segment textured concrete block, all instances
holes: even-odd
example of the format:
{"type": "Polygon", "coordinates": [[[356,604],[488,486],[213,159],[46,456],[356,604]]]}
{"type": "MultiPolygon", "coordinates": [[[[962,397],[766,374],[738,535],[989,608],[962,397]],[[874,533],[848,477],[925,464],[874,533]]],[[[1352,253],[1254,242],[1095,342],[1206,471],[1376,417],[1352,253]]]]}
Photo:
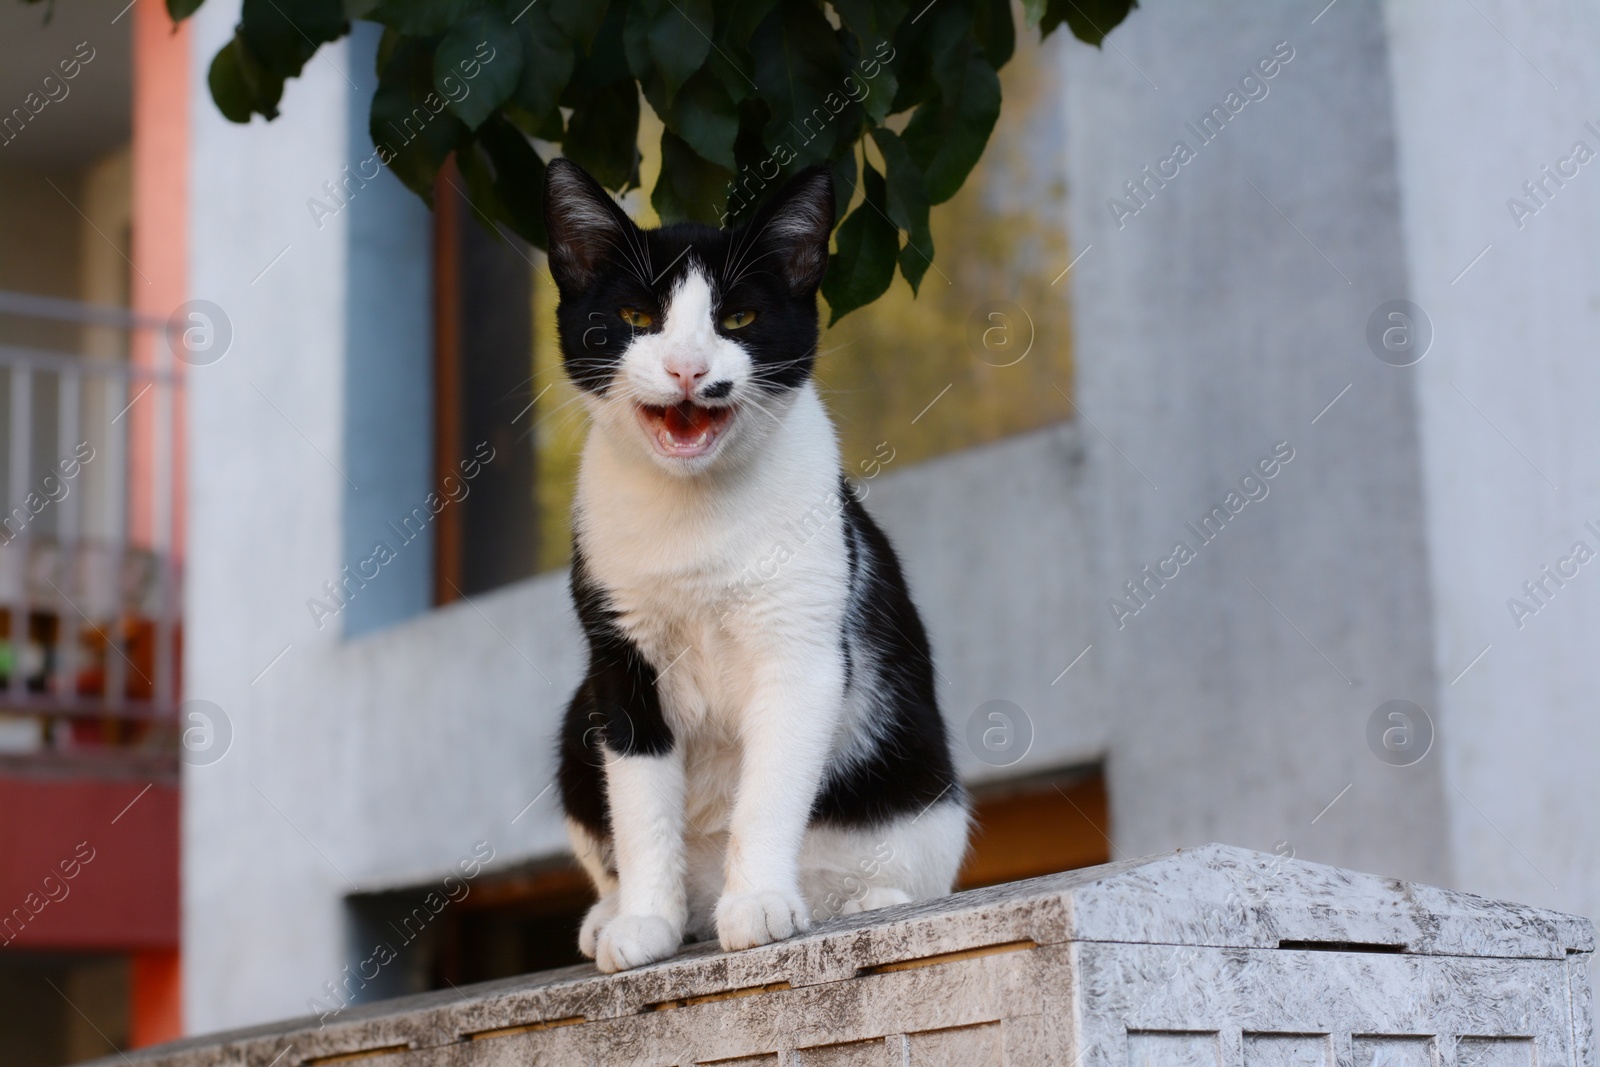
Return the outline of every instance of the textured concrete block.
{"type": "Polygon", "coordinates": [[[309,1067],[358,1061],[361,1067],[1199,1067],[1594,1067],[1588,959],[1594,948],[1594,929],[1587,919],[1213,844],[839,919],[789,941],[729,955],[702,944],[654,966],[606,977],[585,966],[353,1008],[323,1025],[314,1017],[130,1053],[136,1067],[309,1067]]]}

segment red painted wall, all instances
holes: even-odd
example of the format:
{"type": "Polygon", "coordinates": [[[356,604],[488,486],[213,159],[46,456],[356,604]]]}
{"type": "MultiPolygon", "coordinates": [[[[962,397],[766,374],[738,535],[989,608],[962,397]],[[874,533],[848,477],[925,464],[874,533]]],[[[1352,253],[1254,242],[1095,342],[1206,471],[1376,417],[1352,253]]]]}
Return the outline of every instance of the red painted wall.
{"type": "Polygon", "coordinates": [[[0,779],[0,952],[6,948],[99,950],[177,949],[179,939],[179,797],[177,787],[136,781],[57,780],[0,779]]]}

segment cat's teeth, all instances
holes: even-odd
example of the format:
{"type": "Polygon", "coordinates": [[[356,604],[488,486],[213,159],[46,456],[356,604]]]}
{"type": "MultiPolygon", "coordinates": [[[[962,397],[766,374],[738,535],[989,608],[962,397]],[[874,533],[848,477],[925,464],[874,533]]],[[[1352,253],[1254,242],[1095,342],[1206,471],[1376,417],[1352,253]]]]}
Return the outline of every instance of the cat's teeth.
{"type": "Polygon", "coordinates": [[[707,446],[712,438],[709,430],[703,431],[692,441],[686,441],[674,435],[671,431],[663,429],[658,434],[658,440],[667,450],[678,451],[687,448],[697,448],[707,446]]]}

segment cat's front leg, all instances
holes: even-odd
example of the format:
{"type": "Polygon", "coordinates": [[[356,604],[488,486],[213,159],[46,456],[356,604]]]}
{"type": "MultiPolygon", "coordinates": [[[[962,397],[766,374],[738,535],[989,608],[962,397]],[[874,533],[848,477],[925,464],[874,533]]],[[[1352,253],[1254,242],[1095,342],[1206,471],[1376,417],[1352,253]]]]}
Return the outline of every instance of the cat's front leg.
{"type": "MultiPolygon", "coordinates": [[[[681,944],[687,917],[684,871],[685,777],[683,751],[667,722],[661,702],[658,675],[635,642],[619,628],[615,615],[589,580],[580,554],[574,562],[573,593],[590,643],[590,667],[586,685],[586,716],[569,721],[568,731],[583,731],[573,748],[585,756],[597,750],[601,754],[612,855],[616,866],[615,903],[595,913],[583,940],[592,940],[595,962],[601,971],[612,972],[643,965],[673,955],[681,944]]],[[[598,878],[597,887],[604,893],[609,888],[598,878]]]]}
{"type": "Polygon", "coordinates": [[[671,956],[680,947],[687,918],[687,904],[684,883],[684,767],[681,751],[675,747],[664,753],[651,755],[606,753],[606,783],[618,877],[616,914],[600,928],[595,944],[595,964],[608,973],[635,967],[671,956]]]}
{"type": "Polygon", "coordinates": [[[732,952],[782,939],[808,928],[807,909],[799,888],[799,854],[840,714],[843,686],[842,656],[836,645],[795,649],[767,661],[741,725],[742,758],[738,791],[731,818],[724,891],[714,912],[721,948],[732,952]]]}

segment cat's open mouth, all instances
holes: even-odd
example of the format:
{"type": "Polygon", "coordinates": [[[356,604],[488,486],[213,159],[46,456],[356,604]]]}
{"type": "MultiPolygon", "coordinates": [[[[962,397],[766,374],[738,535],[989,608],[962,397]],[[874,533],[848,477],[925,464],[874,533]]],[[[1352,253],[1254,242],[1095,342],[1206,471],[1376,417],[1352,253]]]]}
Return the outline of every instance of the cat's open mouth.
{"type": "Polygon", "coordinates": [[[639,405],[639,417],[656,450],[664,456],[675,458],[690,458],[707,454],[713,449],[720,435],[734,416],[734,408],[726,406],[706,407],[686,401],[670,406],[639,405]]]}

